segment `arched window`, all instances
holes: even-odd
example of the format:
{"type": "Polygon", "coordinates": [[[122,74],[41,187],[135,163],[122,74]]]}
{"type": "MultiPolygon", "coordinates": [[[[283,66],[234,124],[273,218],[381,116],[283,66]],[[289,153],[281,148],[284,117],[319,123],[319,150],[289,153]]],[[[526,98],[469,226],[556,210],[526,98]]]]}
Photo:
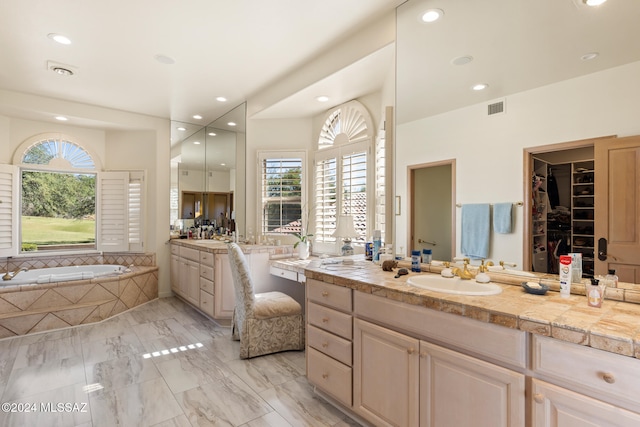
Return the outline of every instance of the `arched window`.
{"type": "MultiPolygon", "coordinates": [[[[322,242],[335,244],[337,236],[332,235],[336,228],[336,215],[352,215],[358,236],[353,240],[356,244],[365,242],[367,236],[371,234],[374,215],[366,207],[374,205],[374,170],[375,162],[371,157],[375,130],[370,115],[364,106],[357,101],[350,101],[328,112],[318,139],[318,150],[315,155],[315,244],[314,250],[322,248],[322,242]]],[[[327,247],[328,252],[335,249],[327,247]]]]}
{"type": "Polygon", "coordinates": [[[144,222],[144,171],[101,171],[99,159],[87,149],[68,136],[55,133],[35,135],[27,140],[14,152],[13,165],[0,165],[0,192],[2,199],[0,210],[0,256],[12,256],[24,251],[63,250],[139,251],[143,250],[144,222]]]}

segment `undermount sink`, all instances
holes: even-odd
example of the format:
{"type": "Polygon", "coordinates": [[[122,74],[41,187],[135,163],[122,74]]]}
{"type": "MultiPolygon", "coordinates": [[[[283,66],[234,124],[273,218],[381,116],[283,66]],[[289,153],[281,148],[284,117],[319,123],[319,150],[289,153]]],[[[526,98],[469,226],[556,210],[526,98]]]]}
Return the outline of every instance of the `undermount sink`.
{"type": "Polygon", "coordinates": [[[479,283],[474,280],[464,280],[458,277],[446,278],[436,275],[419,275],[408,279],[407,284],[427,290],[438,292],[451,294],[475,296],[496,295],[502,293],[502,288],[496,284],[490,283],[479,283]]]}

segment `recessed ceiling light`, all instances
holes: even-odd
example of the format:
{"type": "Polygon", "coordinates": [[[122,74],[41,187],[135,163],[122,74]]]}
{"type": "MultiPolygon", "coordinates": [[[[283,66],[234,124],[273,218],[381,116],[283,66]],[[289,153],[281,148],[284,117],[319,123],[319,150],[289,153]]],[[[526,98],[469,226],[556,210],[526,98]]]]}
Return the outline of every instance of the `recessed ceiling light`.
{"type": "Polygon", "coordinates": [[[236,126],[236,123],[234,122],[228,122],[227,124],[230,126],[236,126]]]}
{"type": "Polygon", "coordinates": [[[56,116],[55,119],[59,121],[66,121],[69,119],[63,116],[56,116]]]}
{"type": "Polygon", "coordinates": [[[598,6],[602,4],[608,0],[582,0],[582,2],[588,6],[598,6]]]}
{"type": "Polygon", "coordinates": [[[329,99],[329,97],[327,96],[319,96],[315,99],[319,102],[327,102],[329,99]]]}
{"type": "Polygon", "coordinates": [[[200,141],[194,141],[193,144],[198,145],[202,144],[201,143],[200,141]]]}
{"type": "Polygon", "coordinates": [[[55,67],[51,70],[60,75],[70,76],[74,75],[73,71],[67,68],[61,67],[55,67]]]}
{"type": "Polygon", "coordinates": [[[581,60],[583,60],[585,61],[594,59],[599,56],[599,53],[595,52],[591,52],[581,56],[581,60]]]}
{"type": "Polygon", "coordinates": [[[489,85],[484,83],[480,83],[472,86],[472,90],[476,91],[480,91],[486,89],[489,85]]]}
{"type": "Polygon", "coordinates": [[[69,45],[71,44],[71,40],[67,37],[66,36],[54,33],[50,33],[49,35],[48,33],[48,37],[53,40],[60,44],[69,45]]]}
{"type": "Polygon", "coordinates": [[[197,120],[199,120],[203,118],[201,115],[196,115],[198,114],[192,116],[192,117],[197,120]]]}
{"type": "Polygon", "coordinates": [[[178,127],[177,130],[182,131],[186,131],[186,128],[182,127],[178,127]]]}
{"type": "Polygon", "coordinates": [[[444,12],[440,9],[430,9],[421,13],[419,17],[419,20],[424,23],[431,23],[436,21],[440,19],[444,14],[444,12]]]}
{"type": "Polygon", "coordinates": [[[175,64],[175,60],[172,58],[166,55],[160,54],[158,54],[154,56],[154,58],[155,60],[163,64],[170,65],[175,64]]]}
{"type": "Polygon", "coordinates": [[[208,133],[209,136],[216,136],[216,133],[212,132],[208,133]]]}
{"type": "Polygon", "coordinates": [[[465,65],[473,61],[473,57],[468,55],[464,56],[462,56],[454,58],[451,60],[451,64],[460,66],[461,65],[465,65]]]}
{"type": "Polygon", "coordinates": [[[217,101],[222,102],[226,102],[227,100],[227,98],[220,96],[216,98],[217,101]]]}

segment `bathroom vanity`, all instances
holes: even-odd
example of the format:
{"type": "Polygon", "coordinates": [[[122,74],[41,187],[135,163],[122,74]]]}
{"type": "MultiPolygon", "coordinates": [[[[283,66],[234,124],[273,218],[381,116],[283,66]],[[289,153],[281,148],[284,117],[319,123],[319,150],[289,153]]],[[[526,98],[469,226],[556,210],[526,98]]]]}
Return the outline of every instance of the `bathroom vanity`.
{"type": "MultiPolygon", "coordinates": [[[[227,246],[223,241],[217,240],[172,239],[171,244],[171,256],[170,275],[172,291],[185,301],[203,313],[221,323],[230,323],[235,305],[235,297],[233,281],[228,260],[227,246]]],[[[270,290],[280,290],[277,283],[270,280],[269,267],[269,260],[275,256],[290,256],[292,250],[290,246],[278,246],[241,245],[250,268],[254,283],[255,293],[264,292],[270,290]]]]}
{"type": "MultiPolygon", "coordinates": [[[[606,300],[600,309],[587,306],[584,295],[572,295],[567,300],[552,291],[543,296],[524,293],[519,284],[523,278],[494,273],[490,277],[504,289],[499,295],[479,296],[450,295],[407,286],[408,278],[425,272],[394,278],[394,272],[383,272],[379,266],[366,261],[357,261],[352,268],[307,268],[307,377],[317,392],[361,421],[376,426],[532,426],[640,426],[640,321],[640,305],[624,301],[625,296],[634,300],[637,285],[611,292],[610,296],[621,300],[606,300]]],[[[557,291],[557,283],[550,279],[545,282],[557,291]]]]}

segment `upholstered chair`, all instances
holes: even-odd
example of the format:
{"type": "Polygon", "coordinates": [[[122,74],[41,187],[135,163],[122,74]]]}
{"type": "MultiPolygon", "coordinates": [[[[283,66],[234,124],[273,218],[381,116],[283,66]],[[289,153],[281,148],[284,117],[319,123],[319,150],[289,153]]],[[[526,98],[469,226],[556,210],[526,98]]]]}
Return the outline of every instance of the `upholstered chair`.
{"type": "Polygon", "coordinates": [[[240,341],[240,358],[244,359],[277,352],[304,349],[304,324],[301,306],[291,297],[283,293],[275,291],[255,294],[250,273],[246,259],[240,247],[234,243],[229,243],[228,248],[228,254],[234,285],[236,303],[232,320],[232,339],[240,341]]]}

